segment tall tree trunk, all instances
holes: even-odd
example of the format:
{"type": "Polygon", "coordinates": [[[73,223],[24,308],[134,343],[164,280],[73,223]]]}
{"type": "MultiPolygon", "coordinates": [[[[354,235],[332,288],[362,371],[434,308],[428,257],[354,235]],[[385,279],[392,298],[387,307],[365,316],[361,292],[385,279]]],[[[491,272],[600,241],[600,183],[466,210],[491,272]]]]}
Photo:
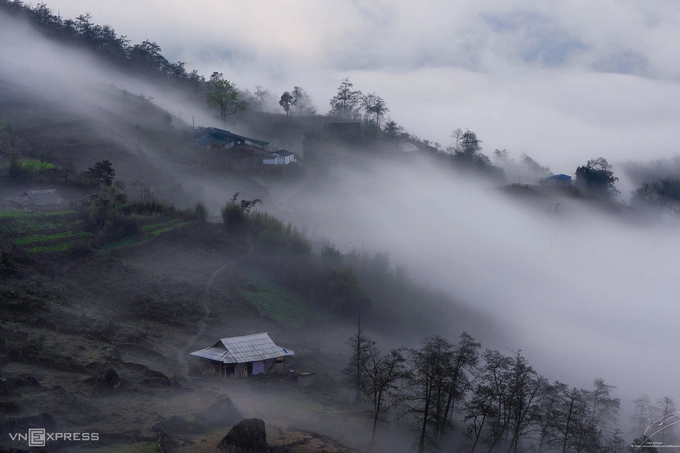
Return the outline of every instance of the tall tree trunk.
{"type": "Polygon", "coordinates": [[[480,425],[479,430],[475,430],[475,439],[473,445],[472,445],[470,453],[474,453],[474,451],[481,435],[483,427],[485,422],[486,416],[483,416],[482,421],[480,425]]]}
{"type": "Polygon", "coordinates": [[[423,417],[423,422],[419,442],[419,447],[418,451],[421,453],[424,451],[424,447],[426,431],[429,413],[431,401],[431,383],[429,382],[429,378],[426,377],[425,402],[424,412],[423,417]]]}

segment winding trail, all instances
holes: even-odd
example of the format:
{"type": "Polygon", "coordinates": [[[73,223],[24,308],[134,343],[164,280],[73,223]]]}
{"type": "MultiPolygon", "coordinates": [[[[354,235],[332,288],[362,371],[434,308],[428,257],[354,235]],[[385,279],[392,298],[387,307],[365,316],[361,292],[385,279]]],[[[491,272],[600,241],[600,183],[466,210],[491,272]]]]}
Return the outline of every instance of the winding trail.
{"type": "Polygon", "coordinates": [[[218,269],[213,272],[206,284],[204,291],[202,303],[203,316],[198,322],[199,328],[198,332],[190,338],[190,339],[183,348],[179,349],[177,358],[180,365],[183,377],[188,377],[189,364],[187,360],[188,352],[194,345],[199,338],[205,331],[207,327],[207,320],[211,314],[209,306],[209,291],[212,284],[217,275],[225,269],[243,258],[247,254],[233,259],[220,266],[218,269]]]}

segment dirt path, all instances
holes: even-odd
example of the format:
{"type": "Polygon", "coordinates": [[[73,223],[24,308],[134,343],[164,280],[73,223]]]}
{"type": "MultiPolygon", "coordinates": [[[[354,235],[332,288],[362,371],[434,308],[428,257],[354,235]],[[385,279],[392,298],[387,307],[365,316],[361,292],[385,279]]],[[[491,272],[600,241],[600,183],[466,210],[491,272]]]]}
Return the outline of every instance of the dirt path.
{"type": "Polygon", "coordinates": [[[181,367],[182,375],[186,378],[188,375],[189,364],[188,359],[188,353],[194,346],[194,345],[199,338],[205,331],[207,327],[207,320],[211,314],[209,306],[209,290],[216,276],[226,268],[232,265],[244,257],[240,256],[229,261],[221,266],[213,272],[206,284],[203,296],[202,304],[203,316],[198,322],[199,328],[198,332],[190,338],[186,345],[178,351],[177,359],[181,367]]]}

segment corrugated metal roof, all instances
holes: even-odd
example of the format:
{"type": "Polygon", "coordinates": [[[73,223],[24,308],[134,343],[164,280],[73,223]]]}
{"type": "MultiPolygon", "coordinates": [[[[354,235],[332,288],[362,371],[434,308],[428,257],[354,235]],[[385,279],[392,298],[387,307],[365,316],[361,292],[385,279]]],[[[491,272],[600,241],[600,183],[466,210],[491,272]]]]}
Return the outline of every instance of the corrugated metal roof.
{"type": "Polygon", "coordinates": [[[290,356],[294,355],[294,351],[276,345],[266,333],[261,333],[236,337],[224,338],[214,345],[208,348],[190,353],[192,355],[225,363],[242,363],[260,361],[285,356],[290,356]]]}
{"type": "Polygon", "coordinates": [[[269,144],[268,142],[247,137],[233,133],[227,130],[211,127],[207,128],[202,128],[194,130],[193,133],[195,140],[193,141],[205,146],[206,146],[218,140],[226,140],[226,142],[220,144],[230,143],[237,140],[246,141],[261,146],[265,146],[269,144]]]}
{"type": "Polygon", "coordinates": [[[552,175],[545,179],[559,179],[568,180],[572,179],[571,176],[563,174],[555,174],[557,175],[552,175]]]}
{"type": "Polygon", "coordinates": [[[418,148],[413,144],[409,142],[400,142],[398,146],[405,152],[413,152],[418,151],[418,148]]]}
{"type": "Polygon", "coordinates": [[[294,155],[295,154],[291,152],[284,149],[281,149],[270,154],[275,154],[280,156],[282,157],[294,155]]]}

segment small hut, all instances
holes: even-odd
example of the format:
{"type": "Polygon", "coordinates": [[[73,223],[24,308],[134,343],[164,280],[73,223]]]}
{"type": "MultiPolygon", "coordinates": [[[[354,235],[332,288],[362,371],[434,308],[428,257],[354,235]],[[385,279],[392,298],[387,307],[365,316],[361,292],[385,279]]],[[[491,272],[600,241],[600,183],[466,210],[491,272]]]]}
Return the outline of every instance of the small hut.
{"type": "Polygon", "coordinates": [[[572,182],[572,177],[568,175],[564,174],[556,174],[550,176],[546,178],[542,178],[538,181],[540,186],[562,186],[567,187],[571,186],[572,182]]]}
{"type": "Polygon", "coordinates": [[[283,347],[277,346],[266,333],[255,334],[236,337],[223,338],[211,346],[191,353],[191,355],[201,358],[201,372],[215,374],[221,377],[246,377],[259,374],[279,372],[285,369],[285,357],[294,356],[294,351],[283,347]]]}
{"type": "Polygon", "coordinates": [[[17,197],[8,199],[9,204],[13,207],[20,209],[49,210],[59,209],[63,207],[64,203],[64,199],[58,194],[56,189],[48,189],[44,190],[28,191],[17,197]]]}
{"type": "Polygon", "coordinates": [[[284,149],[282,149],[275,152],[271,153],[263,159],[263,165],[285,165],[296,162],[296,154],[293,153],[284,149]]]}

